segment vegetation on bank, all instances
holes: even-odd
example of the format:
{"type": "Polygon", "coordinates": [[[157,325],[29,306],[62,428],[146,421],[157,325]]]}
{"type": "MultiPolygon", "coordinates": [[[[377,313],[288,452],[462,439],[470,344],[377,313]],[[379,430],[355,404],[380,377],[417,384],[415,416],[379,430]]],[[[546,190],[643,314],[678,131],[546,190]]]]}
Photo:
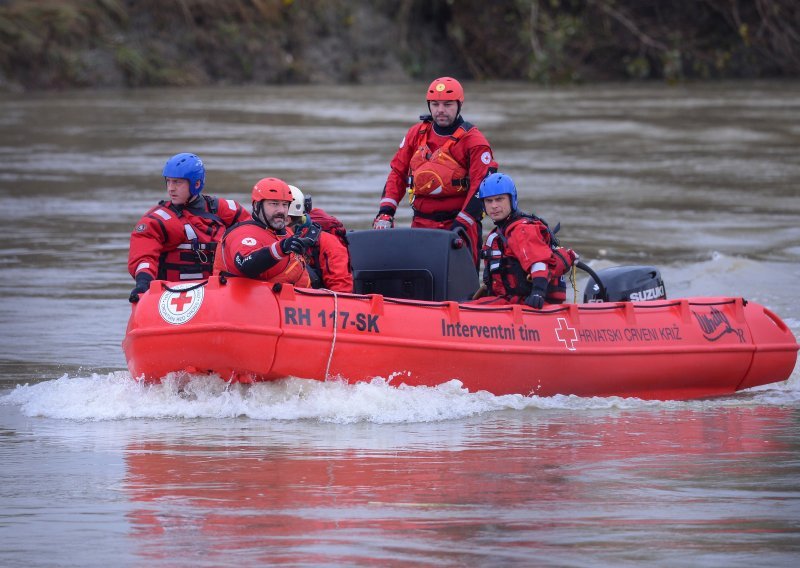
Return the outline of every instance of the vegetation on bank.
{"type": "Polygon", "coordinates": [[[630,79],[660,79],[797,77],[800,73],[800,2],[794,0],[492,0],[195,0],[8,0],[0,3],[0,88],[22,90],[79,87],[124,87],[222,84],[353,83],[381,80],[425,79],[444,73],[464,78],[529,80],[543,83],[630,79]]]}

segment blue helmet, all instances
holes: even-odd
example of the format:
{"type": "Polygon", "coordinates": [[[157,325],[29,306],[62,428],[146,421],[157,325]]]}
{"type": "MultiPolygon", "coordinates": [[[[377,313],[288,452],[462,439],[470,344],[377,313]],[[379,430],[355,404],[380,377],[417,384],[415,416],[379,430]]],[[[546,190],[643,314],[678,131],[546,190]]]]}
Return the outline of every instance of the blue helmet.
{"type": "Polygon", "coordinates": [[[518,200],[516,187],[510,176],[502,173],[493,173],[485,178],[479,186],[479,198],[482,199],[503,194],[507,194],[511,196],[511,201],[512,211],[516,211],[518,206],[518,200]]]}
{"type": "Polygon", "coordinates": [[[197,155],[190,153],[179,153],[168,160],[165,165],[163,171],[163,176],[166,177],[187,179],[189,181],[190,193],[192,197],[199,195],[204,187],[205,173],[205,169],[202,161],[197,155]],[[196,184],[199,180],[199,185],[196,184]]]}

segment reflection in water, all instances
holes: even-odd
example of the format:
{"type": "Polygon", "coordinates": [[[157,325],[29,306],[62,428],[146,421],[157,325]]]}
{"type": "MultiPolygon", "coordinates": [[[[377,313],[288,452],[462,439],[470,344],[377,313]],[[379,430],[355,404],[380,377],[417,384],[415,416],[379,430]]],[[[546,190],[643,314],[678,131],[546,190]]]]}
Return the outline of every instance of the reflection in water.
{"type": "Polygon", "coordinates": [[[797,508],[775,509],[775,505],[796,493],[789,478],[774,478],[776,468],[788,476],[800,472],[790,456],[797,451],[796,443],[782,441],[780,433],[791,427],[794,412],[781,408],[722,409],[713,412],[679,411],[621,413],[615,416],[562,413],[555,416],[509,415],[477,421],[429,425],[405,436],[389,428],[372,430],[372,441],[384,447],[353,447],[318,427],[297,442],[241,436],[239,440],[200,442],[153,440],[129,445],[124,453],[127,469],[124,489],[135,505],[130,518],[141,555],[164,562],[189,550],[209,558],[297,564],[362,562],[379,558],[391,562],[442,562],[450,564],[546,560],[561,565],[575,557],[574,545],[604,550],[601,565],[632,558],[680,561],[679,548],[690,545],[698,557],[715,554],[721,531],[727,542],[748,536],[750,551],[769,546],[776,557],[792,548],[785,535],[792,533],[797,508]],[[770,487],[763,484],[765,476],[774,479],[770,487]]]}

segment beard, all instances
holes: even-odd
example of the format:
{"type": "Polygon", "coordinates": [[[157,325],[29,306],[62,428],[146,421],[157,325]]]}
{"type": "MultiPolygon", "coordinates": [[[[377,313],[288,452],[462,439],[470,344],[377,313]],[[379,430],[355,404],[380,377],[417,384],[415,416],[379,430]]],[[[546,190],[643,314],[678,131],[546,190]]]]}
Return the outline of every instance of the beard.
{"type": "Polygon", "coordinates": [[[287,224],[287,220],[285,216],[279,215],[274,215],[267,218],[266,217],[267,225],[274,230],[279,231],[285,229],[287,224]]]}

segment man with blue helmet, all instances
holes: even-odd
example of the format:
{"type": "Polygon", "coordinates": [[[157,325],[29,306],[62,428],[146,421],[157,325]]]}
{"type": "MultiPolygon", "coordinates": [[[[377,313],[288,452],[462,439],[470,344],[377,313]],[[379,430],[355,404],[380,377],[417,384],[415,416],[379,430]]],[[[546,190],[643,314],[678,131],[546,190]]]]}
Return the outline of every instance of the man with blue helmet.
{"type": "Polygon", "coordinates": [[[205,169],[202,161],[197,155],[190,153],[181,153],[169,158],[163,169],[168,199],[161,201],[141,218],[131,233],[128,267],[137,284],[129,296],[131,302],[137,301],[139,294],[144,293],[153,279],[175,281],[201,279],[207,278],[211,274],[217,244],[227,227],[251,218],[250,214],[237,202],[204,195],[205,169]]]}
{"type": "Polygon", "coordinates": [[[496,226],[488,236],[481,252],[485,262],[483,280],[488,296],[477,301],[486,304],[522,303],[539,310],[546,303],[563,303],[566,297],[566,284],[563,276],[570,268],[578,257],[574,251],[559,247],[554,235],[543,220],[519,210],[516,186],[508,174],[494,173],[485,178],[479,188],[479,196],[483,203],[486,214],[494,221],[496,226]]]}

